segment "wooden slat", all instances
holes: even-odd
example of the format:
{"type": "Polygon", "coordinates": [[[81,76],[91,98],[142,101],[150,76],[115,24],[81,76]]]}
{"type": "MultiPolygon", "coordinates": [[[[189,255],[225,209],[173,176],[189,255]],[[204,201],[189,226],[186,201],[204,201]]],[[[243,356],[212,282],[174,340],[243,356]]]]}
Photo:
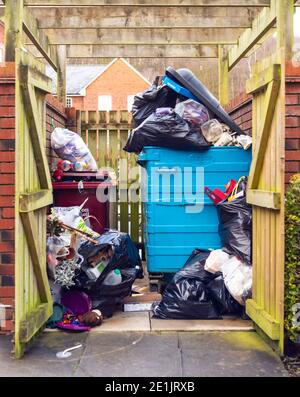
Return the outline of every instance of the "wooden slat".
{"type": "Polygon", "coordinates": [[[274,24],[276,20],[276,0],[271,0],[270,8],[264,8],[253,22],[251,28],[248,29],[239,37],[238,44],[232,48],[229,52],[229,70],[231,70],[248,52],[265,34],[274,24]]]}
{"type": "Polygon", "coordinates": [[[254,300],[250,299],[246,303],[246,312],[253,321],[267,334],[270,339],[275,340],[279,340],[280,334],[280,325],[278,321],[277,321],[264,310],[259,306],[257,304],[254,300]]]}
{"type": "Polygon", "coordinates": [[[280,210],[281,206],[281,194],[277,192],[273,192],[260,190],[256,189],[251,189],[247,191],[247,202],[250,204],[266,208],[268,208],[276,210],[280,210]]]}
{"type": "Polygon", "coordinates": [[[192,11],[184,14],[184,19],[181,7],[159,7],[151,6],[147,8],[147,13],[142,7],[122,6],[114,6],[98,7],[91,6],[89,7],[72,7],[71,12],[69,7],[56,8],[52,7],[42,7],[32,8],[31,12],[39,21],[39,28],[60,28],[64,27],[73,28],[102,28],[134,27],[138,28],[149,27],[162,27],[166,26],[179,27],[228,27],[232,28],[237,27],[250,27],[253,20],[261,9],[260,7],[254,7],[248,8],[244,6],[235,7],[233,12],[229,14],[227,8],[218,6],[206,8],[200,7],[194,7],[192,11]]]}
{"type": "Polygon", "coordinates": [[[52,190],[42,190],[31,193],[21,193],[19,198],[20,202],[19,206],[20,212],[27,212],[34,211],[52,204],[53,202],[53,197],[52,190]]]}

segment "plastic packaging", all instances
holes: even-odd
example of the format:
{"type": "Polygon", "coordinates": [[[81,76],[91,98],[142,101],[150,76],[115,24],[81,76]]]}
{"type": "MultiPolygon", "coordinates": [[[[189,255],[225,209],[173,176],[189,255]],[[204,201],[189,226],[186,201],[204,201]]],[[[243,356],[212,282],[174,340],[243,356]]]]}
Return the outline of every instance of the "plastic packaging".
{"type": "Polygon", "coordinates": [[[234,256],[227,261],[223,263],[222,267],[222,271],[226,287],[234,298],[238,302],[242,305],[245,305],[245,300],[251,297],[252,281],[252,267],[247,265],[238,259],[238,258],[234,256]]]}
{"type": "Polygon", "coordinates": [[[84,161],[87,165],[90,171],[97,171],[97,164],[90,151],[80,136],[76,133],[67,129],[59,128],[55,128],[51,135],[51,146],[57,155],[62,159],[71,161],[72,163],[78,161],[84,161]]]}
{"type": "Polygon", "coordinates": [[[171,114],[160,116],[156,115],[155,113],[150,116],[137,128],[131,131],[129,138],[124,148],[125,151],[130,152],[140,153],[144,146],[160,146],[183,150],[188,149],[201,149],[209,147],[209,144],[206,142],[199,129],[191,128],[187,122],[180,117],[177,113],[174,112],[171,114]]]}
{"type": "Polygon", "coordinates": [[[252,143],[252,138],[250,136],[246,135],[239,135],[235,138],[234,142],[237,146],[241,146],[244,150],[248,150],[251,147],[252,143]]]}
{"type": "Polygon", "coordinates": [[[188,100],[181,102],[178,103],[175,108],[175,112],[185,120],[191,124],[198,126],[202,126],[201,125],[209,120],[209,115],[208,111],[205,106],[197,102],[192,99],[188,99],[188,100]]]}
{"type": "Polygon", "coordinates": [[[176,273],[172,280],[167,286],[163,294],[162,301],[154,304],[152,309],[155,317],[162,318],[187,319],[212,319],[219,318],[219,314],[212,301],[209,292],[205,286],[217,276],[204,270],[204,265],[205,261],[209,255],[209,251],[195,250],[189,258],[183,268],[176,273]]]}
{"type": "Polygon", "coordinates": [[[201,125],[201,130],[203,135],[207,142],[213,143],[217,142],[223,133],[223,131],[221,123],[216,119],[211,119],[201,125]]]}
{"type": "Polygon", "coordinates": [[[104,280],[103,283],[103,285],[117,285],[121,283],[122,281],[122,277],[121,273],[119,269],[115,269],[109,273],[108,274],[104,280]]]}
{"type": "Polygon", "coordinates": [[[229,254],[225,252],[221,249],[217,249],[219,250],[215,250],[211,251],[208,257],[205,262],[204,269],[210,273],[214,273],[221,272],[222,264],[227,261],[229,260],[229,254]]]}
{"type": "Polygon", "coordinates": [[[224,201],[218,204],[217,207],[219,219],[219,231],[221,239],[223,245],[231,254],[235,255],[248,265],[251,265],[252,237],[252,208],[246,201],[246,193],[247,179],[246,177],[237,185],[236,193],[233,200],[229,201],[224,201]],[[242,195],[241,198],[237,196],[242,195]]]}
{"type": "Polygon", "coordinates": [[[227,146],[231,144],[232,144],[233,140],[232,136],[227,132],[225,132],[223,131],[221,135],[217,141],[215,143],[214,141],[214,146],[227,146]]]}
{"type": "Polygon", "coordinates": [[[177,98],[177,94],[172,91],[172,90],[165,86],[158,86],[153,85],[153,86],[141,93],[137,94],[134,98],[132,109],[134,128],[138,127],[145,120],[158,108],[162,108],[167,107],[174,108],[176,103],[177,98]]]}

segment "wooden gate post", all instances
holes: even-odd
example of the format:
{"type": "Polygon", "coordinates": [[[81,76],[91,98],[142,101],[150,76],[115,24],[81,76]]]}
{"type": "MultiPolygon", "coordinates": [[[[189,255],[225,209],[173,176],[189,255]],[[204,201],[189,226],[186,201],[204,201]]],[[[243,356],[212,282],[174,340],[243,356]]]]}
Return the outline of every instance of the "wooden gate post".
{"type": "Polygon", "coordinates": [[[7,0],[5,4],[5,59],[7,62],[11,62],[15,61],[15,48],[22,48],[22,37],[23,9],[23,0],[7,0]]]}
{"type": "Polygon", "coordinates": [[[229,67],[228,54],[225,50],[224,46],[219,45],[218,48],[218,59],[219,65],[218,63],[219,81],[219,99],[220,103],[222,106],[226,105],[229,101],[229,67]]]}
{"type": "Polygon", "coordinates": [[[58,45],[57,48],[57,96],[59,101],[65,106],[66,106],[66,98],[67,94],[66,87],[66,62],[67,58],[66,53],[66,45],[58,45]]]}

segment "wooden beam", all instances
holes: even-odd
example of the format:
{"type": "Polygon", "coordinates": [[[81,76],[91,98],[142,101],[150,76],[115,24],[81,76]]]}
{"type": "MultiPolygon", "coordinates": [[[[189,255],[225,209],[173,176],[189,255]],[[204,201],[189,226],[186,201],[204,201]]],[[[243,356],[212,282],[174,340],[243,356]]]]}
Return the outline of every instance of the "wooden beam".
{"type": "Polygon", "coordinates": [[[5,12],[4,16],[5,24],[5,61],[10,62],[14,62],[16,57],[15,50],[22,47],[22,32],[23,10],[23,0],[7,0],[5,7],[5,12]]]}
{"type": "Polygon", "coordinates": [[[218,59],[219,65],[218,63],[219,79],[219,99],[220,103],[222,106],[226,105],[229,101],[229,77],[228,58],[228,54],[224,47],[220,45],[218,48],[218,59]]]}
{"type": "Polygon", "coordinates": [[[31,8],[30,11],[39,21],[39,28],[50,28],[54,29],[59,28],[118,28],[122,27],[131,28],[139,28],[150,27],[154,28],[163,27],[180,27],[184,28],[195,27],[209,28],[207,27],[228,27],[232,28],[239,27],[250,27],[253,20],[261,9],[260,7],[253,7],[249,8],[242,6],[234,8],[234,12],[229,13],[227,7],[193,7],[193,9],[187,9],[183,15],[181,7],[147,7],[146,12],[142,7],[124,6],[114,6],[98,7],[91,6],[89,7],[41,7],[31,8]]]}
{"type": "Polygon", "coordinates": [[[67,49],[65,45],[61,45],[57,46],[58,65],[57,74],[57,96],[59,101],[65,106],[66,106],[67,91],[66,86],[66,76],[67,54],[67,49]]]}
{"type": "Polygon", "coordinates": [[[277,32],[277,47],[284,55],[285,60],[291,60],[293,56],[294,32],[294,0],[277,0],[278,13],[277,32]]]}
{"type": "Polygon", "coordinates": [[[119,5],[136,7],[134,6],[147,7],[151,6],[162,7],[166,7],[170,6],[183,7],[189,6],[190,7],[221,7],[225,6],[229,8],[241,7],[242,6],[248,7],[269,6],[269,0],[253,0],[249,1],[245,0],[238,0],[234,1],[230,0],[182,0],[179,2],[172,0],[135,0],[130,2],[129,0],[58,0],[25,0],[25,4],[29,6],[55,6],[59,7],[70,6],[103,6],[107,5],[110,6],[119,5]]]}
{"type": "Polygon", "coordinates": [[[25,343],[29,342],[40,329],[44,326],[47,321],[51,316],[53,312],[52,305],[46,303],[42,303],[44,304],[39,305],[36,309],[30,312],[25,319],[20,322],[20,342],[25,343]]]}
{"type": "Polygon", "coordinates": [[[261,121],[262,125],[261,130],[257,137],[250,170],[249,176],[248,189],[256,189],[258,186],[259,178],[261,169],[263,165],[265,151],[267,146],[271,124],[273,118],[274,110],[276,105],[280,84],[280,65],[274,65],[274,73],[273,80],[268,85],[265,97],[264,113],[261,121]]]}
{"type": "Polygon", "coordinates": [[[254,300],[248,299],[246,302],[246,312],[251,319],[267,334],[270,339],[275,340],[279,340],[280,334],[280,324],[272,317],[265,311],[260,307],[257,304],[254,300]]]}
{"type": "Polygon", "coordinates": [[[249,189],[247,192],[247,203],[257,206],[276,210],[280,210],[281,204],[281,194],[277,192],[263,191],[264,190],[249,189]]]}
{"type": "Polygon", "coordinates": [[[279,77],[277,73],[278,65],[274,64],[267,69],[262,73],[256,74],[254,74],[252,78],[246,81],[246,92],[249,94],[253,94],[263,89],[273,80],[276,75],[279,77]]]}
{"type": "Polygon", "coordinates": [[[19,199],[19,211],[22,212],[27,212],[34,211],[52,204],[53,202],[53,197],[52,190],[41,190],[36,192],[30,193],[21,193],[19,199]]]}
{"type": "Polygon", "coordinates": [[[46,270],[46,264],[40,259],[44,257],[40,252],[38,242],[38,229],[36,220],[33,212],[21,212],[20,214],[26,238],[29,252],[31,257],[32,263],[36,277],[37,284],[40,296],[41,302],[46,303],[50,302],[51,297],[46,270]]]}
{"type": "Polygon", "coordinates": [[[43,31],[39,29],[38,25],[38,21],[36,19],[32,14],[29,9],[25,9],[24,15],[23,26],[24,31],[28,37],[38,50],[43,56],[50,65],[57,71],[57,58],[56,51],[54,47],[50,46],[49,39],[43,31]]]}
{"type": "MultiPolygon", "coordinates": [[[[218,54],[217,45],[175,45],[171,46],[167,45],[140,45],[136,44],[131,46],[121,45],[66,45],[66,50],[67,58],[85,58],[89,59],[94,58],[115,58],[119,57],[128,58],[196,58],[217,58],[218,54]]],[[[37,57],[39,57],[33,46],[27,44],[27,48],[37,57]]]]}
{"type": "Polygon", "coordinates": [[[264,8],[260,13],[254,20],[252,24],[251,28],[247,29],[240,37],[237,44],[229,52],[229,70],[231,70],[249,51],[266,33],[274,24],[276,20],[276,5],[275,0],[271,0],[270,8],[264,8]]]}

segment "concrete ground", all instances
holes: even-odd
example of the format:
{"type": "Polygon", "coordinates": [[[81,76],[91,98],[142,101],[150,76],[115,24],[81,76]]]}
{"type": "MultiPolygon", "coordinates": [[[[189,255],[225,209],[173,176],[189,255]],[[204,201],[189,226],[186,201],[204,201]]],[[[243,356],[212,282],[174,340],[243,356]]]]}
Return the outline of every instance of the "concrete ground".
{"type": "Polygon", "coordinates": [[[21,360],[16,360],[10,356],[11,345],[8,337],[0,336],[0,376],[45,377],[130,377],[134,376],[143,377],[171,377],[175,376],[208,377],[222,376],[227,377],[284,377],[288,376],[280,360],[265,342],[254,331],[215,331],[211,332],[191,331],[182,332],[172,331],[159,332],[155,331],[124,331],[120,332],[104,330],[100,332],[94,330],[89,333],[44,332],[21,360]],[[77,344],[83,344],[82,348],[73,351],[72,357],[63,359],[57,358],[56,353],[77,344]]]}

